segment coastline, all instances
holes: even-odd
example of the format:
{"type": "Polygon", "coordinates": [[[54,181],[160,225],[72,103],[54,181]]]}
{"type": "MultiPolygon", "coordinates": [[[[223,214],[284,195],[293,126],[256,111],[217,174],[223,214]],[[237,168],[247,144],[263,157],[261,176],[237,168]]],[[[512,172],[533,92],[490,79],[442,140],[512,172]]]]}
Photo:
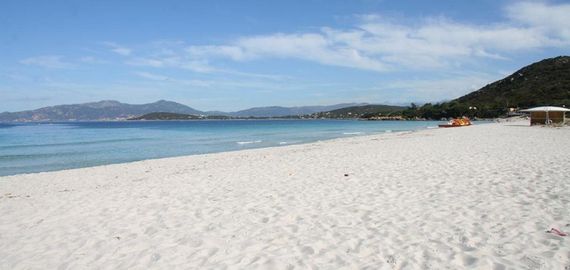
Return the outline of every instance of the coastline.
{"type": "Polygon", "coordinates": [[[569,128],[518,127],[512,122],[505,124],[491,124],[449,129],[428,129],[348,137],[310,143],[156,159],[67,170],[0,177],[0,268],[14,269],[65,268],[181,268],[278,269],[311,267],[345,269],[368,267],[376,269],[476,268],[491,269],[542,267],[549,269],[562,269],[570,264],[570,243],[568,238],[545,233],[551,226],[570,232],[570,184],[568,180],[570,155],[562,146],[570,144],[569,128]]]}
{"type": "MultiPolygon", "coordinates": [[[[305,142],[281,144],[252,148],[208,153],[183,155],[178,156],[155,158],[145,159],[125,162],[106,164],[84,167],[56,170],[44,171],[38,172],[22,173],[11,175],[0,175],[0,182],[3,178],[25,176],[30,176],[42,174],[56,173],[86,169],[93,169],[111,166],[117,166],[135,164],[143,162],[149,162],[173,159],[187,158],[223,154],[227,153],[242,152],[278,148],[316,144],[337,141],[341,141],[353,138],[374,137],[389,135],[407,134],[411,133],[420,132],[433,129],[437,129],[437,127],[429,128],[430,127],[423,129],[396,131],[386,131],[373,134],[361,134],[361,132],[347,133],[342,133],[346,137],[341,137],[305,142]]],[[[492,123],[484,123],[488,125],[492,123]]]]}
{"type": "Polygon", "coordinates": [[[40,124],[25,124],[12,130],[0,130],[0,137],[7,136],[0,146],[0,160],[7,161],[0,165],[0,177],[4,176],[55,171],[125,163],[154,159],[225,152],[268,147],[308,143],[357,135],[383,134],[384,132],[414,130],[437,127],[437,122],[432,121],[409,123],[402,123],[398,121],[384,121],[380,123],[367,123],[367,121],[339,120],[315,120],[311,121],[289,120],[275,121],[271,120],[217,121],[168,121],[92,122],[40,124]],[[133,128],[133,133],[122,132],[123,128],[133,128]],[[42,133],[52,134],[51,138],[37,135],[42,133]],[[30,127],[35,127],[36,131],[29,131],[30,127]],[[195,133],[198,128],[204,132],[195,133]],[[183,130],[187,135],[176,131],[183,130]],[[89,147],[96,144],[100,147],[89,147]],[[101,128],[109,129],[102,132],[101,128]]]}

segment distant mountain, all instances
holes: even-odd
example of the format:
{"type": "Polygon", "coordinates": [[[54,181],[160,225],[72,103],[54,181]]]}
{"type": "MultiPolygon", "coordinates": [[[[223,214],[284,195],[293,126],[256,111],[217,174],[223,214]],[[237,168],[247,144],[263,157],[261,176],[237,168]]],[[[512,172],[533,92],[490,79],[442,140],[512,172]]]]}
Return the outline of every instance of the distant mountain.
{"type": "MultiPolygon", "coordinates": [[[[152,113],[169,113],[198,116],[210,116],[205,118],[210,118],[221,119],[227,117],[237,117],[241,118],[254,117],[277,117],[303,115],[352,106],[358,103],[350,103],[327,106],[280,107],[276,106],[270,107],[260,107],[234,112],[228,112],[212,111],[206,112],[200,111],[179,103],[163,100],[147,104],[127,104],[112,100],[105,100],[103,101],[79,104],[62,105],[40,108],[40,109],[17,112],[8,112],[0,113],[0,122],[21,121],[82,121],[115,120],[134,118],[152,113]]],[[[150,115],[153,117],[169,117],[165,115],[150,115]]]]}
{"type": "Polygon", "coordinates": [[[127,120],[193,120],[200,119],[202,118],[198,115],[185,114],[175,113],[159,112],[155,112],[153,113],[145,114],[141,116],[130,118],[127,120]]]}
{"type": "Polygon", "coordinates": [[[271,106],[269,107],[257,107],[230,113],[228,114],[235,117],[274,117],[291,116],[295,116],[311,114],[319,112],[329,111],[341,108],[356,106],[367,105],[364,103],[346,103],[342,104],[339,104],[327,106],[312,106],[290,107],[271,106]]]}
{"type": "Polygon", "coordinates": [[[159,112],[155,112],[132,118],[127,119],[130,120],[188,120],[211,119],[230,119],[230,116],[208,115],[209,116],[203,115],[199,115],[183,114],[177,113],[159,112]]]}
{"type": "Polygon", "coordinates": [[[570,107],[570,56],[560,56],[553,58],[545,59],[522,68],[505,78],[489,84],[478,90],[451,101],[438,104],[426,104],[421,107],[410,108],[404,112],[404,116],[437,119],[451,117],[466,116],[486,118],[491,118],[506,114],[509,108],[525,108],[544,105],[565,106],[570,107]]]}
{"type": "Polygon", "coordinates": [[[394,114],[400,114],[406,107],[401,106],[381,105],[366,105],[362,106],[355,106],[343,108],[338,109],[325,112],[321,112],[315,113],[309,116],[311,118],[327,118],[338,119],[361,118],[368,118],[382,116],[386,116],[394,114]]]}
{"type": "Polygon", "coordinates": [[[8,112],[0,113],[0,121],[58,121],[81,120],[85,121],[96,120],[108,120],[125,119],[138,116],[149,113],[156,112],[164,112],[199,115],[204,113],[185,105],[170,101],[161,100],[153,103],[136,105],[121,103],[117,101],[109,100],[104,101],[80,104],[64,105],[54,106],[41,108],[36,110],[32,110],[12,113],[8,112]]]}
{"type": "MultiPolygon", "coordinates": [[[[173,113],[159,112],[146,114],[141,116],[128,119],[129,120],[185,120],[208,119],[261,119],[272,118],[295,119],[318,119],[322,118],[335,119],[375,118],[379,117],[400,116],[402,111],[407,108],[402,106],[378,105],[366,105],[362,106],[358,106],[346,107],[325,112],[320,112],[309,114],[295,114],[302,110],[291,111],[292,108],[276,107],[263,107],[263,113],[258,116],[253,116],[249,114],[245,114],[241,116],[221,115],[193,115],[173,113]],[[274,115],[272,116],[264,116],[273,108],[280,108],[273,111],[274,115]]],[[[258,112],[254,109],[247,111],[254,112],[258,112]]],[[[341,106],[340,104],[331,106],[330,107],[341,106]]],[[[328,107],[330,106],[314,106],[317,107],[328,107]]]]}

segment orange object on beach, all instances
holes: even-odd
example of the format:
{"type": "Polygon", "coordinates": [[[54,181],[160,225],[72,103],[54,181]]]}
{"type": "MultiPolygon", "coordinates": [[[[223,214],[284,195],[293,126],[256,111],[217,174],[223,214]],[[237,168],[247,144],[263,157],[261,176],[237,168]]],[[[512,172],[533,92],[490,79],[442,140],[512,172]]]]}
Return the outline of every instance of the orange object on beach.
{"type": "Polygon", "coordinates": [[[438,126],[443,128],[454,127],[459,127],[472,125],[471,121],[466,117],[461,117],[463,118],[456,118],[449,121],[448,124],[446,124],[438,125],[438,126]]]}

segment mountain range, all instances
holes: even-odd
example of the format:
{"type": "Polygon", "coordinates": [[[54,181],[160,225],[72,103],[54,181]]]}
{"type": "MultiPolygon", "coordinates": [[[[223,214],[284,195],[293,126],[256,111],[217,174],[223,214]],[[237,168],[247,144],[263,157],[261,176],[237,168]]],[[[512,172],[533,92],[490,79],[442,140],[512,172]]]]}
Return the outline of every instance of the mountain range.
{"type": "Polygon", "coordinates": [[[272,106],[268,107],[256,107],[252,108],[231,113],[229,113],[229,116],[240,117],[272,117],[293,116],[313,114],[314,113],[330,111],[343,108],[359,106],[368,105],[365,103],[344,103],[340,104],[326,106],[311,106],[289,107],[272,106]]]}
{"type": "Polygon", "coordinates": [[[374,105],[359,103],[348,103],[324,106],[281,107],[277,106],[252,108],[234,112],[226,112],[200,111],[176,102],[161,100],[153,103],[136,105],[122,103],[110,100],[80,104],[52,106],[28,111],[0,113],[0,122],[13,121],[60,121],[81,120],[85,121],[100,120],[113,120],[134,118],[151,113],[170,113],[188,115],[244,117],[269,117],[300,116],[314,118],[352,118],[371,117],[400,114],[405,118],[415,118],[436,119],[463,116],[486,118],[491,118],[505,115],[510,108],[524,108],[543,105],[570,106],[570,56],[559,56],[534,63],[520,69],[505,78],[489,84],[476,91],[450,101],[435,104],[427,103],[420,107],[413,105],[406,109],[398,106],[374,105]]]}
{"type": "Polygon", "coordinates": [[[146,114],[159,112],[192,115],[244,117],[276,117],[311,114],[324,111],[328,111],[352,106],[365,105],[358,103],[347,103],[328,106],[316,106],[284,107],[276,106],[251,108],[234,112],[201,111],[182,104],[171,101],[161,100],[153,103],[145,104],[127,104],[112,100],[105,100],[103,101],[79,104],[63,105],[44,107],[40,109],[16,112],[6,112],[0,113],[0,121],[6,122],[13,121],[85,121],[108,120],[116,120],[134,118],[146,114]]]}

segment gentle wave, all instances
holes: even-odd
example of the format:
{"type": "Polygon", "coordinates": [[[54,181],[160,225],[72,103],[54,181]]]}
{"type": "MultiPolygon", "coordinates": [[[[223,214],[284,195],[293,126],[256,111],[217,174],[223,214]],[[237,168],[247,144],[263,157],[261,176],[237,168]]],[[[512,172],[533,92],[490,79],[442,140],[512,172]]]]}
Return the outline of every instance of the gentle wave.
{"type": "Polygon", "coordinates": [[[256,143],[260,143],[263,141],[261,140],[257,140],[253,141],[241,141],[235,142],[240,145],[252,144],[256,143]]]}
{"type": "Polygon", "coordinates": [[[25,160],[41,158],[47,158],[63,156],[84,155],[87,153],[83,152],[58,152],[56,153],[50,153],[28,154],[24,154],[4,155],[0,155],[0,161],[5,161],[20,160],[24,159],[25,160]]]}
{"type": "Polygon", "coordinates": [[[10,149],[33,148],[40,148],[47,147],[66,146],[85,145],[102,144],[119,142],[136,141],[150,140],[152,139],[144,138],[133,138],[131,139],[111,139],[107,140],[87,141],[80,141],[65,143],[40,144],[32,144],[18,145],[0,146],[0,149],[7,150],[5,149],[10,149]]]}
{"type": "Polygon", "coordinates": [[[343,137],[383,133],[387,129],[395,131],[424,129],[428,126],[436,126],[441,122],[383,121],[341,121],[317,120],[313,121],[295,120],[222,121],[152,122],[102,122],[62,123],[53,125],[31,123],[17,124],[9,128],[0,128],[0,176],[43,171],[49,171],[118,163],[157,158],[220,152],[272,146],[282,146],[313,142],[343,137]]]}
{"type": "Polygon", "coordinates": [[[15,127],[15,125],[6,123],[0,123],[0,128],[10,128],[15,127]]]}

